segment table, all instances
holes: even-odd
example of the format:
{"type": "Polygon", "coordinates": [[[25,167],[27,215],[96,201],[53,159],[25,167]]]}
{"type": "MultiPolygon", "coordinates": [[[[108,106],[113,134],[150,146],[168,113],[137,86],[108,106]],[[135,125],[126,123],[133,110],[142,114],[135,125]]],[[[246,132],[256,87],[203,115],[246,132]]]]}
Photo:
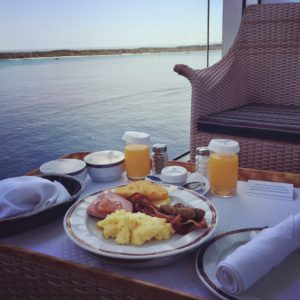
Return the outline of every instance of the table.
{"type": "MultiPolygon", "coordinates": [[[[71,242],[64,232],[62,222],[63,216],[55,221],[42,227],[19,235],[1,239],[0,253],[3,252],[5,257],[11,252],[20,259],[28,255],[37,255],[36,259],[42,263],[51,261],[54,265],[62,263],[64,268],[81,267],[87,279],[90,269],[94,277],[99,276],[108,280],[107,287],[111,281],[116,286],[120,285],[121,289],[114,294],[115,299],[126,299],[125,294],[136,292],[127,299],[152,299],[156,297],[160,299],[217,299],[201,282],[198,278],[195,269],[195,251],[185,256],[180,260],[168,265],[150,268],[129,268],[92,254],[83,250],[71,242]],[[26,248],[24,250],[17,247],[26,248]]],[[[295,201],[273,201],[257,199],[250,201],[243,197],[248,182],[239,180],[238,185],[238,193],[233,197],[224,199],[208,194],[207,196],[215,206],[219,214],[219,222],[214,235],[227,231],[240,228],[273,226],[291,214],[300,211],[300,188],[295,188],[295,201]]],[[[82,196],[112,185],[111,183],[96,184],[88,176],[82,196]]],[[[297,185],[300,183],[298,175],[285,174],[280,179],[290,181],[294,178],[297,185]]],[[[113,299],[108,291],[101,299],[113,299]]],[[[126,177],[112,184],[118,185],[124,183],[126,177]]],[[[194,165],[182,164],[189,167],[192,171],[194,165]]],[[[241,170],[241,177],[248,173],[241,170]]],[[[0,281],[0,299],[1,297],[1,284],[3,277],[0,281]]],[[[78,295],[83,291],[77,290],[78,295]]],[[[269,173],[264,171],[264,176],[269,173]]],[[[272,171],[270,176],[275,176],[272,171]]],[[[176,161],[170,164],[178,164],[176,161]]],[[[291,291],[296,288],[292,286],[291,291]]],[[[290,299],[294,299],[292,294],[290,299]]],[[[298,287],[298,296],[300,292],[298,287]]]]}

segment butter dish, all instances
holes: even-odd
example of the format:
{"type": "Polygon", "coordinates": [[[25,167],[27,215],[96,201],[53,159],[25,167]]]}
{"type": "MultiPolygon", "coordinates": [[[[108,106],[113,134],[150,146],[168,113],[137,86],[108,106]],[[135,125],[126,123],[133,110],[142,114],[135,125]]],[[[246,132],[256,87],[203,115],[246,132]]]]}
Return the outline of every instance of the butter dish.
{"type": "Polygon", "coordinates": [[[188,173],[186,168],[179,166],[169,166],[162,169],[160,177],[163,182],[173,184],[179,185],[183,185],[186,181],[188,177],[188,173]]]}

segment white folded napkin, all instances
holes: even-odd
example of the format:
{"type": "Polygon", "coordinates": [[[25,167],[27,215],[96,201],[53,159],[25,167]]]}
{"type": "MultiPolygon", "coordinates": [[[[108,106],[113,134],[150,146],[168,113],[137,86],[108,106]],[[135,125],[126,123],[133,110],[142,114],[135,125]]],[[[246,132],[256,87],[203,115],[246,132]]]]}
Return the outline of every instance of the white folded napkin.
{"type": "Polygon", "coordinates": [[[252,240],[236,249],[236,250],[217,265],[217,278],[224,290],[234,295],[238,295],[242,293],[273,268],[279,264],[291,253],[296,249],[300,247],[300,212],[296,215],[292,215],[277,225],[271,228],[267,228],[257,234],[252,240]]]}
{"type": "Polygon", "coordinates": [[[58,204],[70,199],[71,196],[64,186],[58,182],[52,182],[44,178],[32,176],[21,176],[5,179],[0,182],[0,219],[2,219],[39,211],[43,210],[55,204],[58,204]]]}

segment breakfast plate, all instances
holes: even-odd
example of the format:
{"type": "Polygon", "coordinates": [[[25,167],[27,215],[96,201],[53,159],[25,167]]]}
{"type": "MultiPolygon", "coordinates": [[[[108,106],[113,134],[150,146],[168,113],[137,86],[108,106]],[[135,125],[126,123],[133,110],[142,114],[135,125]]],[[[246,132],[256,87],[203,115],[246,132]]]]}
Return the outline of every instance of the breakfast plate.
{"type": "Polygon", "coordinates": [[[286,258],[282,263],[268,273],[242,294],[238,296],[234,296],[224,291],[221,286],[216,277],[217,265],[221,261],[240,246],[251,240],[262,228],[246,228],[223,233],[205,242],[198,251],[195,262],[197,274],[200,279],[206,287],[221,299],[231,300],[232,299],[247,300],[270,299],[274,300],[299,299],[300,289],[300,253],[299,249],[286,258]]]}
{"type": "Polygon", "coordinates": [[[93,253],[110,258],[126,260],[139,260],[163,258],[181,254],[194,249],[201,244],[212,234],[216,227],[218,218],[216,209],[210,201],[204,196],[177,186],[171,185],[163,185],[167,190],[173,204],[177,203],[181,203],[191,207],[205,209],[205,218],[208,226],[204,229],[198,229],[184,235],[174,234],[169,240],[161,241],[151,241],[141,246],[127,245],[119,245],[112,239],[107,239],[103,237],[102,232],[95,224],[99,219],[91,217],[87,214],[87,208],[95,199],[101,191],[96,192],[81,199],[72,206],[67,212],[64,219],[64,228],[66,233],[71,240],[80,247],[93,253]]]}

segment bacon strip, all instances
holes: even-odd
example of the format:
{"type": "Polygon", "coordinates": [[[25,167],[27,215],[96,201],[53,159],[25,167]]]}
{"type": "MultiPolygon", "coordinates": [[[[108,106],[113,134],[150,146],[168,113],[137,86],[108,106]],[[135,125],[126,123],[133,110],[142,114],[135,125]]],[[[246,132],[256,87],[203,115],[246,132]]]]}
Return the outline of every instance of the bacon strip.
{"type": "Polygon", "coordinates": [[[199,221],[192,220],[192,219],[188,220],[184,220],[179,214],[175,216],[173,215],[168,215],[160,212],[158,208],[150,202],[148,198],[142,194],[136,192],[127,199],[132,203],[134,212],[141,212],[154,217],[165,218],[173,227],[176,232],[180,234],[185,234],[194,230],[198,228],[206,228],[207,224],[204,218],[199,221]]]}
{"type": "Polygon", "coordinates": [[[172,217],[165,214],[161,213],[157,207],[153,204],[150,201],[145,195],[139,193],[135,193],[129,197],[128,200],[132,203],[133,207],[133,212],[141,212],[154,217],[158,217],[167,219],[168,221],[172,219],[172,217]]]}
{"type": "Polygon", "coordinates": [[[169,223],[171,223],[174,229],[177,233],[184,234],[188,233],[196,229],[201,228],[207,228],[207,224],[204,218],[201,222],[197,222],[194,220],[190,220],[182,222],[180,216],[178,215],[169,223]],[[180,220],[173,222],[178,216],[180,220]]]}

